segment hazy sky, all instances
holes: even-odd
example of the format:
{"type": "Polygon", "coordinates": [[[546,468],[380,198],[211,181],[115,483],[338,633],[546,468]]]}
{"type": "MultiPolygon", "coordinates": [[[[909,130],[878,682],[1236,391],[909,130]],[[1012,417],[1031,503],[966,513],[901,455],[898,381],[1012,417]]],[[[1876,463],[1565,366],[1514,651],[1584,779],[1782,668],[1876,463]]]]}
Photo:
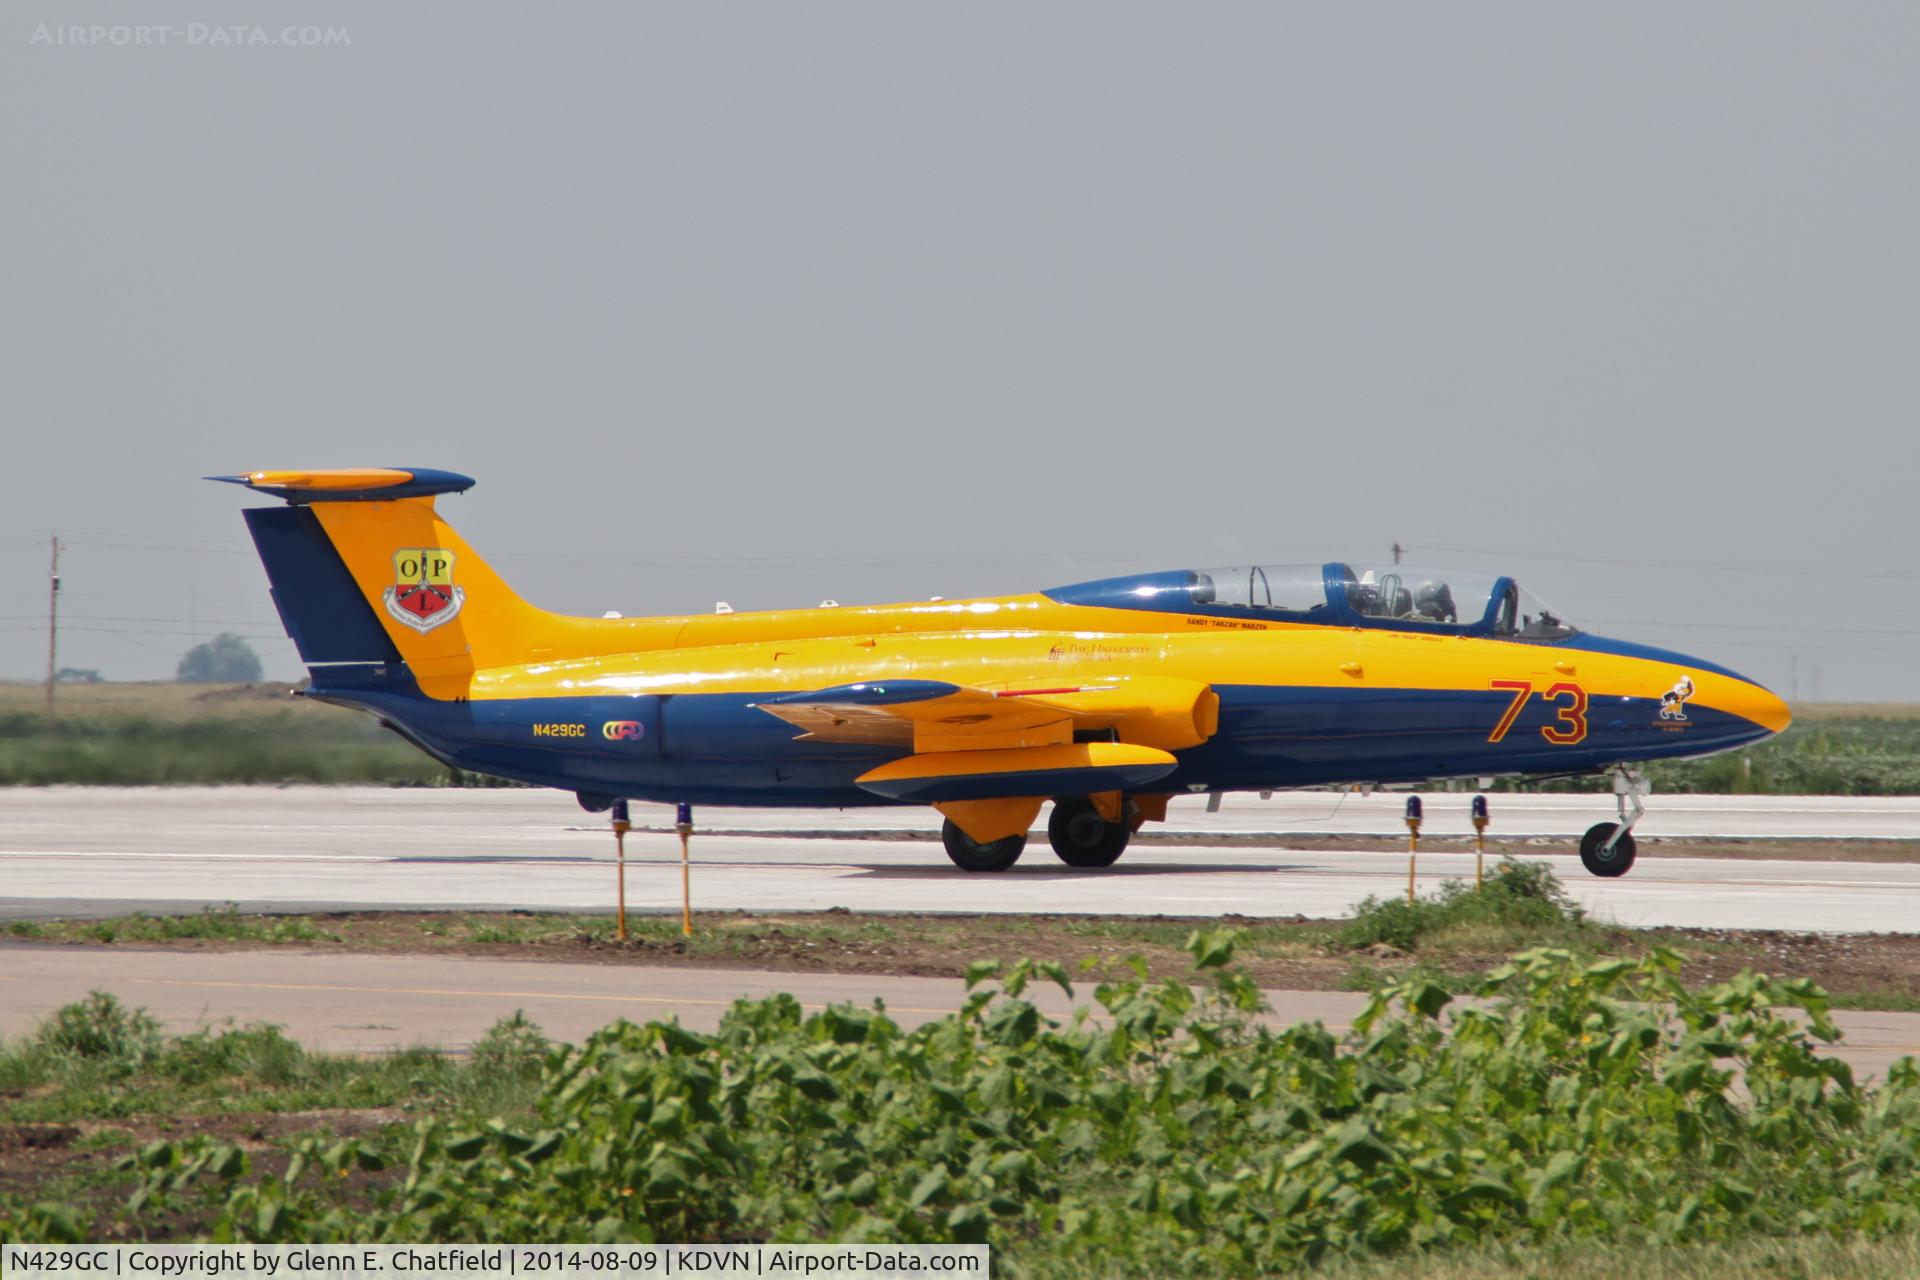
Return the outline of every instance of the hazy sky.
{"type": "Polygon", "coordinates": [[[254,635],[273,676],[299,675],[238,513],[248,496],[196,477],[263,467],[421,464],[468,472],[481,484],[440,506],[532,601],[568,611],[697,611],[1015,591],[1129,570],[1254,560],[1382,559],[1397,539],[1419,560],[1509,571],[1586,627],[1710,656],[1802,698],[1920,700],[1920,565],[1914,557],[1920,338],[1920,7],[1909,4],[585,4],[559,5],[24,1],[0,18],[4,274],[0,295],[0,676],[43,671],[47,531],[67,539],[61,661],[122,678],[165,678],[197,635],[254,635]],[[166,28],[121,46],[60,28],[120,23],[166,28]],[[300,24],[346,32],[347,42],[301,45],[300,24]]]}

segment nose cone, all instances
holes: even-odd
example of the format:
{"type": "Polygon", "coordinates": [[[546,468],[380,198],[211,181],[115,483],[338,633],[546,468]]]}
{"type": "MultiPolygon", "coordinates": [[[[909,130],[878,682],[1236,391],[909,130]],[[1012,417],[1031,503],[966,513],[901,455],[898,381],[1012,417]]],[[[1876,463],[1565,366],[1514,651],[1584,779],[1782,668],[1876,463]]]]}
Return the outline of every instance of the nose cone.
{"type": "Polygon", "coordinates": [[[1773,692],[1754,682],[1739,680],[1725,698],[1725,710],[1764,728],[1771,734],[1779,734],[1791,725],[1792,716],[1787,704],[1773,692]]]}

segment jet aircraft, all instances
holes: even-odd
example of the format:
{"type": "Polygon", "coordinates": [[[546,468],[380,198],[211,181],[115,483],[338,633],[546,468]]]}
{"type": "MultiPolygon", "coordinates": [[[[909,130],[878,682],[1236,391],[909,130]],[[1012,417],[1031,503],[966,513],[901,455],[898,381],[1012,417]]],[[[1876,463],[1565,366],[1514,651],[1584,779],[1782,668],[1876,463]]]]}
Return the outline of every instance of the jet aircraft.
{"type": "Polygon", "coordinates": [[[571,791],[593,812],[620,798],[707,805],[826,807],[924,803],[942,812],[945,851],[966,872],[1001,872],[1015,863],[1046,800],[1051,848],[1072,868],[1110,867],[1145,821],[1164,821],[1173,795],[1338,785],[1409,784],[1456,777],[1614,775],[1619,820],[1594,824],[1580,844],[1589,871],[1615,877],[1631,868],[1645,785],[1634,765],[1743,748],[1786,729],[1791,715],[1776,695],[1713,661],[1587,633],[1542,604],[1510,578],[1388,565],[1254,565],[1141,573],[1003,597],[670,617],[564,617],[527,604],[442,519],[435,499],[471,488],[468,476],[418,468],[255,472],[218,478],[285,501],[244,511],[283,621],[311,675],[307,696],[369,712],[435,758],[458,768],[571,791]]]}

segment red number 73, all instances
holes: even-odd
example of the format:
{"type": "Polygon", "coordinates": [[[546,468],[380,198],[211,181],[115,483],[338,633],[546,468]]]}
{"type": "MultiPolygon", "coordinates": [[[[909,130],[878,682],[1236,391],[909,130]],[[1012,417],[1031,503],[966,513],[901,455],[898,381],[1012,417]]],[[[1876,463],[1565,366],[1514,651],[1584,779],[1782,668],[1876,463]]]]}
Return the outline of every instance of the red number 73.
{"type": "MultiPolygon", "coordinates": [[[[1556,721],[1540,727],[1541,736],[1551,743],[1567,746],[1582,741],[1588,734],[1588,695],[1578,683],[1560,681],[1541,692],[1540,696],[1555,706],[1556,721]]],[[[1491,680],[1488,687],[1512,692],[1512,700],[1487,739],[1491,743],[1498,743],[1507,735],[1536,689],[1531,681],[1507,680],[1491,680]]]]}

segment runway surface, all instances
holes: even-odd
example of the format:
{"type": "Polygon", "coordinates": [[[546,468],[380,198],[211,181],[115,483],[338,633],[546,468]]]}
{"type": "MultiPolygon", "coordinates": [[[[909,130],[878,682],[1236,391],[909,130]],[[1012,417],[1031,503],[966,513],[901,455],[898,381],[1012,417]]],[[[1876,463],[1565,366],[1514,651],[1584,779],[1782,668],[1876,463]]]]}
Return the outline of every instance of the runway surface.
{"type": "MultiPolygon", "coordinates": [[[[251,911],[395,907],[611,910],[613,842],[601,820],[554,791],[291,788],[0,789],[0,918],[190,909],[231,902],[251,911]]],[[[1405,891],[1403,796],[1297,793],[1273,797],[1232,796],[1211,816],[1200,797],[1177,800],[1167,829],[1184,831],[1377,834],[1381,851],[1299,851],[1283,848],[1138,846],[1104,873],[1067,870],[1036,837],[1018,866],[999,876],[958,872],[932,840],[859,838],[860,827],[909,835],[934,829],[929,809],[848,811],[709,810],[695,815],[693,898],[699,909],[1042,912],[1344,916],[1361,898],[1405,891]]],[[[1548,856],[1570,889],[1592,911],[1619,924],[1906,932],[1920,919],[1920,864],[1643,857],[1629,877],[1605,882],[1588,876],[1570,854],[1548,856]]],[[[1654,796],[1642,835],[1920,839],[1920,799],[1654,796]]],[[[1494,796],[1496,833],[1575,835],[1610,808],[1606,796],[1494,796]]],[[[628,837],[628,901],[635,910],[678,909],[678,840],[657,828],[628,837]]],[[[1467,794],[1428,795],[1428,835],[1466,832],[1467,794]]],[[[1417,861],[1421,888],[1473,873],[1471,854],[1423,852],[1417,861]]],[[[660,806],[635,806],[637,824],[671,820],[660,806]]]]}
{"type": "MultiPolygon", "coordinates": [[[[129,1004],[147,1007],[173,1034],[222,1023],[271,1022],[310,1047],[338,1051],[381,1051],[420,1045],[459,1049],[469,1045],[494,1022],[521,1009],[555,1038],[575,1042],[619,1017],[641,1022],[673,1016],[689,1027],[711,1031],[734,999],[791,991],[809,1010],[844,1001],[866,1006],[878,997],[898,1021],[911,1027],[954,1010],[965,991],[959,980],[513,961],[446,957],[349,955],[291,951],[190,952],[0,944],[0,1036],[20,1036],[51,1011],[94,990],[109,990],[129,1004]]],[[[1834,1051],[1862,1074],[1882,1075],[1892,1060],[1920,1052],[1920,1015],[1842,1011],[1834,1015],[1846,1038],[1834,1051]]],[[[1345,1031],[1366,997],[1349,993],[1268,991],[1274,1018],[1283,1023],[1320,1020],[1336,1033],[1345,1031]]],[[[1028,994],[1048,1015],[1065,1016],[1073,1006],[1052,984],[1036,984],[1028,994]]]]}

